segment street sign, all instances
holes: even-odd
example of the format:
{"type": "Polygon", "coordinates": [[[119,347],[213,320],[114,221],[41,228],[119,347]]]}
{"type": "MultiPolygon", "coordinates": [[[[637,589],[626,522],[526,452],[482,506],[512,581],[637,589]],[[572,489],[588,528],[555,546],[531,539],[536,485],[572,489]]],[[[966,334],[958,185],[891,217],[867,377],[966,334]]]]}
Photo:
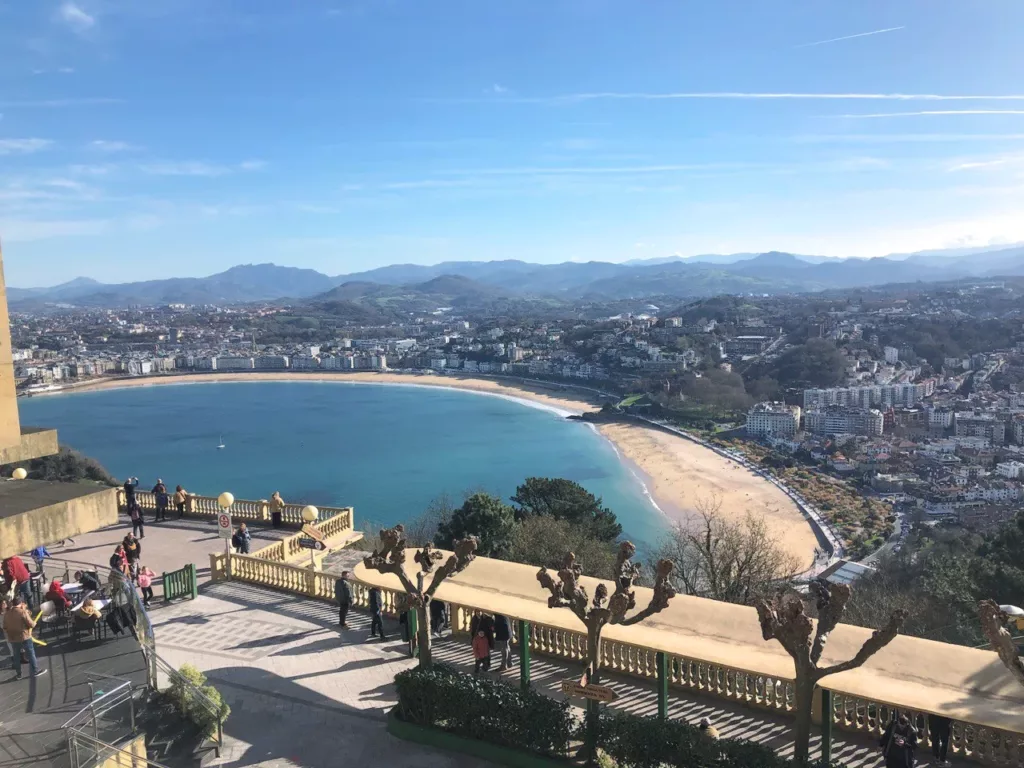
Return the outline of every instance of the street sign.
{"type": "Polygon", "coordinates": [[[221,538],[230,539],[232,536],[232,525],[231,516],[227,513],[222,512],[218,516],[218,524],[219,534],[221,538]]]}
{"type": "Polygon", "coordinates": [[[312,538],[304,537],[299,540],[300,547],[320,551],[326,550],[326,546],[322,541],[318,541],[312,538]]]}
{"type": "Polygon", "coordinates": [[[587,685],[585,686],[574,680],[563,680],[561,686],[562,692],[573,697],[579,697],[601,702],[611,702],[617,699],[616,693],[611,689],[605,686],[597,685],[587,685]]]}
{"type": "Polygon", "coordinates": [[[304,524],[301,530],[303,534],[320,542],[324,542],[324,534],[319,530],[310,524],[304,524]]]}

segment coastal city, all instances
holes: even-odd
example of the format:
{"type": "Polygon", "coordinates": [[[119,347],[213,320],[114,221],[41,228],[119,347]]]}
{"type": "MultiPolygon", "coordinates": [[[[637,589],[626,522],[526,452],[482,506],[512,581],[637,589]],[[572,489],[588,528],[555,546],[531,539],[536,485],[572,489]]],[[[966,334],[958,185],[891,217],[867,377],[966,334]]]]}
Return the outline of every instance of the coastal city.
{"type": "Polygon", "coordinates": [[[831,523],[852,559],[876,555],[885,546],[899,550],[913,522],[945,523],[983,532],[1011,519],[1024,495],[1024,336],[1021,323],[1021,285],[1002,281],[819,298],[809,313],[796,298],[719,297],[686,303],[590,305],[561,317],[510,318],[482,308],[435,307],[406,321],[363,325],[346,317],[276,302],[207,306],[175,304],[124,309],[49,308],[13,314],[14,363],[20,395],[33,396],[115,380],[181,374],[334,374],[382,372],[543,381],[609,394],[620,413],[659,418],[713,444],[741,454],[802,493],[810,507],[831,523]]]}

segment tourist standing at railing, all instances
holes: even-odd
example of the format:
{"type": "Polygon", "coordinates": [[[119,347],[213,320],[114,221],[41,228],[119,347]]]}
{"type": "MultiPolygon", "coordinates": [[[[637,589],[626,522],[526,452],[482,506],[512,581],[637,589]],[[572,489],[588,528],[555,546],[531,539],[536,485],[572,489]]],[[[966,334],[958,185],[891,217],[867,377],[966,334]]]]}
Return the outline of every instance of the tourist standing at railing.
{"type": "Polygon", "coordinates": [[[4,560],[2,564],[2,572],[6,586],[4,592],[9,593],[13,592],[15,597],[20,596],[25,604],[31,609],[31,576],[24,562],[17,556],[13,556],[4,560]]]}
{"type": "Polygon", "coordinates": [[[933,755],[936,759],[939,766],[948,766],[947,754],[951,735],[952,719],[938,715],[928,714],[928,722],[933,755]]]}
{"type": "Polygon", "coordinates": [[[376,587],[372,587],[369,591],[368,599],[371,616],[371,622],[370,637],[375,637],[378,633],[382,641],[386,639],[383,628],[383,619],[382,615],[383,603],[382,591],[376,587]]]}
{"type": "Polygon", "coordinates": [[[898,718],[890,721],[884,733],[880,742],[885,760],[886,768],[914,768],[917,743],[917,730],[911,725],[907,716],[901,713],[898,718]]]}
{"type": "Polygon", "coordinates": [[[30,615],[26,603],[18,596],[11,607],[5,612],[3,622],[4,632],[9,642],[15,649],[12,662],[12,667],[17,674],[17,680],[22,678],[22,669],[21,652],[27,657],[32,677],[38,677],[46,673],[46,669],[39,669],[31,633],[36,624],[30,615]]]}
{"type": "Polygon", "coordinates": [[[445,613],[445,602],[435,599],[430,601],[430,613],[431,631],[433,635],[440,637],[442,629],[444,625],[445,613]]]}
{"type": "Polygon", "coordinates": [[[188,498],[188,493],[181,485],[177,485],[175,493],[173,497],[173,502],[178,513],[178,519],[181,519],[184,515],[188,498]]]}
{"type": "Polygon", "coordinates": [[[272,526],[279,529],[283,524],[283,512],[285,507],[285,503],[279,491],[275,491],[271,498],[270,503],[272,526]]]}
{"type": "Polygon", "coordinates": [[[154,494],[156,503],[156,510],[154,522],[166,521],[166,514],[169,502],[169,498],[167,489],[162,480],[158,478],[156,485],[153,487],[152,492],[154,494]]]}
{"type": "Polygon", "coordinates": [[[137,477],[129,477],[125,482],[123,486],[125,497],[125,505],[129,510],[134,506],[136,499],[136,489],[139,484],[139,481],[137,477]]]}
{"type": "Polygon", "coordinates": [[[494,637],[499,656],[499,671],[504,671],[510,668],[512,663],[511,641],[512,637],[509,617],[498,614],[494,618],[494,637]]]}
{"type": "Polygon", "coordinates": [[[348,582],[349,576],[349,571],[342,571],[340,578],[336,580],[334,589],[336,599],[339,605],[339,626],[344,629],[348,629],[347,620],[347,614],[351,605],[352,597],[351,587],[348,582]]]}

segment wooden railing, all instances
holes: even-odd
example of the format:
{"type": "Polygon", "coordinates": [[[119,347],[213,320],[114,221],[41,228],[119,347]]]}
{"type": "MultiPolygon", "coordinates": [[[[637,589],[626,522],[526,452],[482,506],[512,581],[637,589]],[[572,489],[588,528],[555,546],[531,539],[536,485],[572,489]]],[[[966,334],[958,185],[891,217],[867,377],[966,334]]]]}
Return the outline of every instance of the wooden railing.
{"type": "MultiPolygon", "coordinates": [[[[720,698],[783,715],[792,715],[794,707],[794,680],[783,678],[672,653],[668,653],[669,679],[671,687],[720,698]]],[[[301,594],[314,599],[333,601],[336,576],[264,558],[261,554],[254,556],[230,555],[231,578],[267,587],[301,594]]],[[[954,726],[949,752],[953,755],[998,765],[1020,766],[1024,760],[1024,735],[958,721],[954,726]]],[[[917,723],[923,750],[930,747],[926,716],[893,703],[834,694],[832,721],[837,728],[878,738],[897,708],[917,723]]],[[[529,625],[529,646],[532,652],[582,664],[586,656],[587,634],[532,621],[529,625]]],[[[606,638],[602,644],[603,665],[606,670],[653,682],[657,681],[656,650],[606,638]]],[[[474,610],[493,612],[489,607],[450,604],[453,633],[467,636],[474,610]]],[[[383,614],[397,618],[405,603],[404,593],[382,587],[383,614]]],[[[369,585],[352,580],[353,605],[358,608],[368,608],[369,585]]],[[[228,578],[227,554],[211,554],[211,569],[214,579],[228,578]]],[[[514,645],[521,644],[516,617],[510,615],[514,645]]],[[[822,713],[816,712],[816,720],[820,721],[822,713]]]]}

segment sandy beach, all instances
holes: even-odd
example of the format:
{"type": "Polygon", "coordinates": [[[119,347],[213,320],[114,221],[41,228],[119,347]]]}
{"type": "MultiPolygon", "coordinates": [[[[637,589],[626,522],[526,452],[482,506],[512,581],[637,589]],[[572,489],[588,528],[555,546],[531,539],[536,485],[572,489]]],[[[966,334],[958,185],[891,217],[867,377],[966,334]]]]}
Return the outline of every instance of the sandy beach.
{"type": "MultiPolygon", "coordinates": [[[[811,565],[817,541],[808,523],[792,501],[775,486],[731,461],[695,443],[659,430],[631,424],[600,424],[598,431],[614,445],[620,454],[639,469],[655,502],[672,521],[685,521],[699,500],[714,497],[722,501],[721,513],[737,520],[750,511],[763,515],[775,534],[802,564],[811,565]]],[[[361,372],[341,374],[319,373],[230,373],[179,375],[134,379],[108,379],[75,387],[72,391],[91,391],[116,388],[157,386],[209,382],[295,381],[420,385],[463,389],[529,401],[565,413],[577,414],[593,409],[596,401],[579,392],[528,383],[435,375],[361,372]]]]}

